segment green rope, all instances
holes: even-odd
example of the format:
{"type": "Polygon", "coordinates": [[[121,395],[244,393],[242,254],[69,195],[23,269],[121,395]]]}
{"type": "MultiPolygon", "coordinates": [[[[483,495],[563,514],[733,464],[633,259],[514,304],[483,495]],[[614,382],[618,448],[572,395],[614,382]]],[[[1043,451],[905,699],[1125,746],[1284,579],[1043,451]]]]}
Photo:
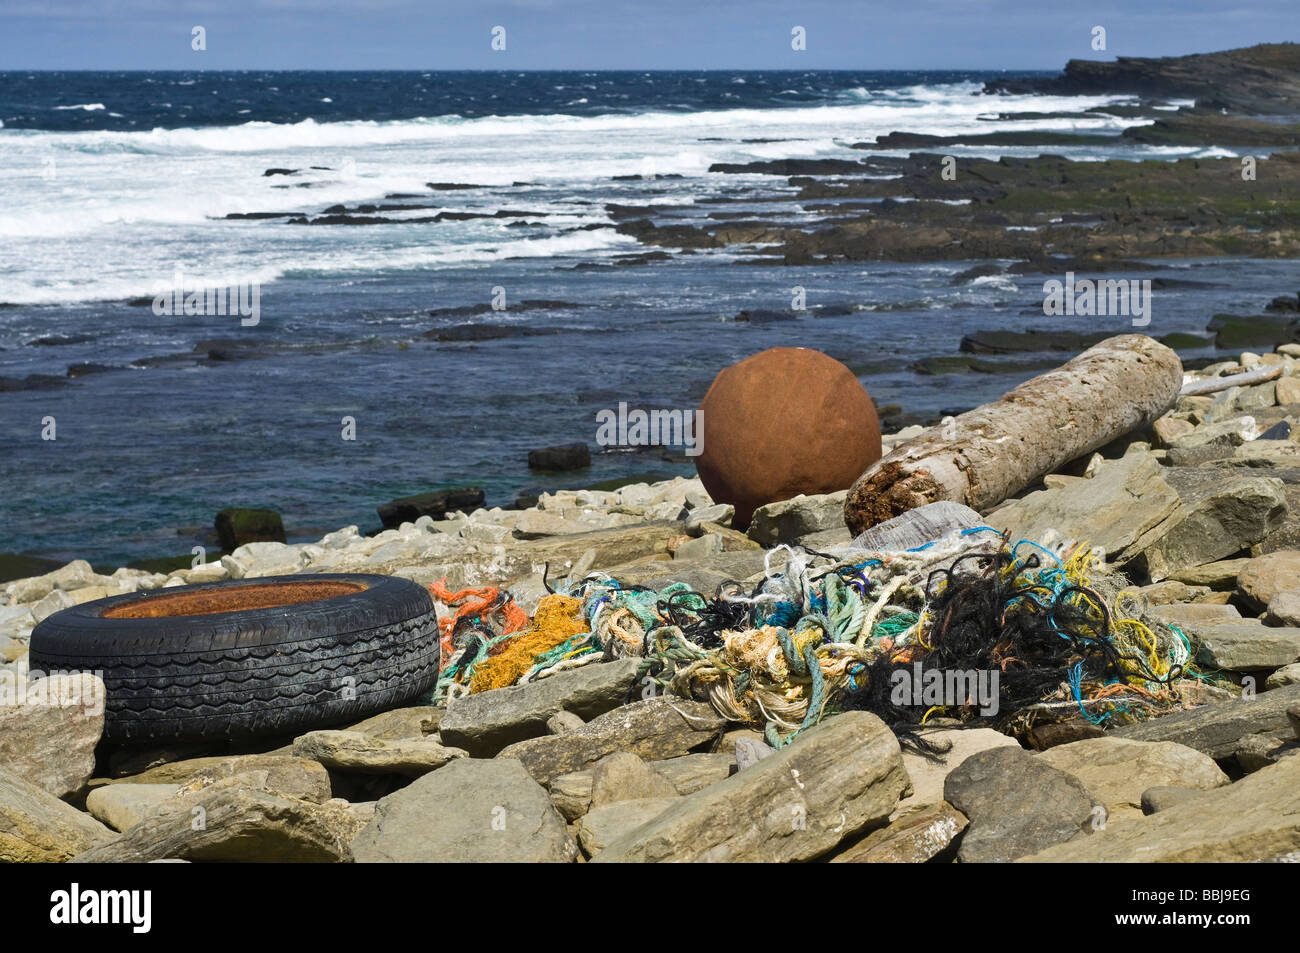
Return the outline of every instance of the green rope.
{"type": "Polygon", "coordinates": [[[591,632],[584,632],[575,635],[558,646],[534,658],[533,665],[525,675],[523,679],[527,679],[538,672],[558,663],[571,653],[578,652],[574,657],[581,657],[601,650],[592,644],[591,632]],[[584,647],[588,650],[584,652],[577,651],[584,647]]]}
{"type": "Polygon", "coordinates": [[[807,713],[799,728],[782,738],[777,731],[775,722],[769,721],[765,729],[765,741],[776,750],[789,744],[803,731],[815,725],[821,720],[823,707],[825,703],[825,680],[812,646],[804,646],[802,660],[806,670],[811,676],[812,686],[807,713]]]}
{"type": "Polygon", "coordinates": [[[864,623],[867,611],[866,603],[856,591],[847,585],[837,573],[831,573],[826,577],[824,589],[827,608],[828,625],[825,630],[831,641],[845,641],[857,635],[864,623]]]}
{"type": "Polygon", "coordinates": [[[902,611],[877,621],[873,626],[871,634],[873,638],[878,639],[885,637],[895,638],[914,626],[918,620],[918,614],[910,611],[902,611]]]}
{"type": "MultiPolygon", "coordinates": [[[[789,631],[783,628],[776,628],[776,635],[790,669],[791,674],[797,677],[801,677],[808,674],[805,667],[804,661],[800,656],[793,641],[793,637],[789,631]]],[[[807,627],[802,624],[809,618],[807,617],[799,621],[802,628],[797,628],[795,634],[805,630],[807,627]]]]}

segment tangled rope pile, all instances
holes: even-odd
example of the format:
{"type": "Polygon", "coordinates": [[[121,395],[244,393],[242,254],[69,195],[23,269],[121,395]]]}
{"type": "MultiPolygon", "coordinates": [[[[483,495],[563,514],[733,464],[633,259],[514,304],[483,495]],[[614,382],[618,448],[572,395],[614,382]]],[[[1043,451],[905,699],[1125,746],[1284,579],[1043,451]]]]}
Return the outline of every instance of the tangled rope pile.
{"type": "Polygon", "coordinates": [[[451,611],[439,618],[440,638],[440,672],[434,699],[443,700],[453,695],[468,693],[471,680],[478,663],[488,657],[491,649],[509,641],[529,625],[528,615],[510,597],[494,587],[449,592],[443,578],[429,586],[431,596],[451,611]]]}
{"type": "Polygon", "coordinates": [[[543,598],[531,622],[518,626],[519,607],[494,589],[433,595],[457,609],[444,623],[445,662],[437,696],[447,697],[536,680],[576,666],[623,657],[641,657],[636,692],[664,692],[708,702],[729,720],[763,727],[769,743],[779,747],[832,711],[856,708],[874,711],[898,731],[910,732],[937,713],[967,721],[983,718],[1018,733],[1039,722],[1081,717],[1094,724],[1137,720],[1179,705],[1179,680],[1189,672],[1194,647],[1178,627],[1145,618],[1146,608],[1134,593],[1122,590],[1086,546],[1010,540],[989,527],[979,527],[907,551],[830,556],[780,545],[766,554],[764,577],[753,589],[729,581],[710,598],[679,582],[655,591],[597,574],[543,598]],[[898,697],[899,674],[923,670],[996,673],[996,699],[965,697],[928,706],[898,697]]]}

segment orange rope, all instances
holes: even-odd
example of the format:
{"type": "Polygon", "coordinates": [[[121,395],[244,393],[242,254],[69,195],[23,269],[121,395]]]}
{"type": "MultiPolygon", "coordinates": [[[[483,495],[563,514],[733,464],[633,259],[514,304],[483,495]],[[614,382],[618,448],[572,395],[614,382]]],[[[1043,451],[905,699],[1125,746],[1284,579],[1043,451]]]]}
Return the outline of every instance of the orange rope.
{"type": "MultiPolygon", "coordinates": [[[[452,641],[453,632],[461,619],[470,616],[480,615],[492,609],[501,597],[497,587],[468,588],[452,594],[446,587],[446,577],[427,586],[432,596],[455,610],[454,614],[439,619],[440,631],[441,667],[445,667],[454,652],[452,641]]],[[[523,629],[528,623],[528,616],[511,598],[496,608],[504,613],[506,624],[501,634],[509,634],[523,629]]]]}
{"type": "Polygon", "coordinates": [[[995,645],[992,650],[992,657],[994,661],[998,663],[1000,670],[1005,673],[1009,664],[1021,662],[1019,659],[1011,655],[1003,654],[1012,648],[1012,640],[1007,640],[995,645]]]}

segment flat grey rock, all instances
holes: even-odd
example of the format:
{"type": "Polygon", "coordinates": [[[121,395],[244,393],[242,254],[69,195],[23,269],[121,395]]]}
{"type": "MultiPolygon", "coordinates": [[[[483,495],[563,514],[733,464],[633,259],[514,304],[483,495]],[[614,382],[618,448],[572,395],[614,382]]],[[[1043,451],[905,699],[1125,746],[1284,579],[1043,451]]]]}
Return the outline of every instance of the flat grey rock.
{"type": "Polygon", "coordinates": [[[344,862],[352,859],[347,844],[356,828],[348,811],[337,803],[320,804],[244,786],[242,776],[233,776],[202,790],[171,800],[160,810],[144,818],[114,841],[95,847],[73,858],[76,863],[136,863],[172,858],[218,862],[344,862]]]}
{"type": "Polygon", "coordinates": [[[1300,702],[1300,684],[1292,684],[1258,693],[1252,698],[1237,698],[1187,711],[1175,712],[1137,724],[1123,726],[1112,731],[1110,736],[1148,741],[1174,741],[1201,751],[1217,761],[1234,757],[1239,741],[1250,734],[1264,733],[1283,741],[1294,738],[1294,731],[1286,714],[1287,708],[1300,702]]]}
{"type": "Polygon", "coordinates": [[[1025,751],[1003,747],[974,754],[948,775],[944,783],[945,800],[968,818],[971,824],[964,835],[957,855],[960,862],[1008,862],[1080,836],[1094,814],[1095,799],[1078,779],[1025,751]]]}
{"type": "Polygon", "coordinates": [[[441,719],[439,734],[443,744],[468,751],[472,757],[491,757],[510,744],[548,734],[548,721],[562,711],[568,711],[587,721],[621,705],[634,681],[641,659],[629,658],[603,663],[598,662],[532,682],[466,696],[453,701],[441,719]]]}
{"type": "Polygon", "coordinates": [[[679,799],[654,820],[618,838],[593,858],[593,862],[629,862],[706,861],[715,862],[783,862],[811,860],[831,852],[839,843],[886,822],[908,784],[897,739],[877,716],[854,710],[827,719],[769,757],[732,776],[679,799]]]}
{"type": "Polygon", "coordinates": [[[293,750],[295,756],[316,761],[333,770],[369,774],[396,774],[417,777],[441,767],[454,759],[466,757],[466,751],[444,746],[432,738],[413,738],[386,740],[354,731],[319,730],[307,733],[294,741],[293,750]]]}
{"type": "Polygon", "coordinates": [[[593,857],[619,838],[653,820],[674,804],[678,798],[674,796],[624,800],[594,807],[577,821],[577,834],[579,843],[586,856],[593,857]]]}
{"type": "Polygon", "coordinates": [[[1141,818],[1111,825],[1094,833],[1022,858],[1022,862],[1108,863],[1125,862],[1239,863],[1293,861],[1300,856],[1300,759],[1292,756],[1229,785],[1203,792],[1141,818]]]}
{"type": "Polygon", "coordinates": [[[844,523],[844,506],[847,490],[828,494],[799,495],[787,500],[765,504],[754,511],[747,532],[749,537],[765,547],[769,547],[813,534],[842,527],[844,523]]]}
{"type": "Polygon", "coordinates": [[[38,785],[0,766],[0,863],[55,863],[64,861],[94,846],[108,842],[114,838],[115,833],[90,815],[77,810],[38,785]]]}
{"type": "Polygon", "coordinates": [[[1109,820],[1141,816],[1143,791],[1156,786],[1177,787],[1184,789],[1209,790],[1230,783],[1230,779],[1209,756],[1192,748],[1172,742],[1143,742],[1113,737],[1101,737],[1074,742],[1049,749],[1035,757],[1077,778],[1106,809],[1109,820]]]}
{"type": "Polygon", "coordinates": [[[79,673],[28,679],[19,674],[4,683],[8,699],[22,703],[15,705],[0,702],[0,765],[40,786],[57,797],[64,797],[84,789],[95,768],[95,752],[103,731],[106,696],[104,682],[92,673],[79,673]]]}
{"type": "Polygon", "coordinates": [[[709,705],[673,696],[658,696],[610,711],[568,734],[535,738],[508,746],[497,756],[521,760],[538,783],[547,784],[558,776],[581,770],[615,751],[631,752],[648,761],[680,756],[715,739],[726,723],[709,705]]]}
{"type": "Polygon", "coordinates": [[[1102,463],[1091,478],[1072,482],[1068,485],[1029,493],[990,512],[986,521],[997,529],[1010,531],[1018,538],[1041,540],[1051,531],[1063,539],[1086,540],[1091,546],[1103,548],[1109,561],[1122,561],[1130,557],[1145,536],[1163,525],[1179,511],[1180,495],[1166,482],[1160,465],[1149,454],[1133,453],[1120,459],[1102,463]]]}
{"type": "Polygon", "coordinates": [[[181,790],[180,786],[172,784],[107,784],[92,790],[86,801],[87,812],[116,831],[125,831],[155,813],[181,790]]]}
{"type": "Polygon", "coordinates": [[[576,859],[578,848],[544,790],[531,778],[520,762],[507,758],[459,760],[376,802],[374,818],[352,841],[352,853],[358,863],[389,862],[443,863],[450,862],[570,862],[576,859]]]}
{"type": "Polygon", "coordinates": [[[1202,643],[1196,660],[1205,665],[1238,672],[1270,671],[1300,660],[1300,628],[1268,626],[1256,620],[1245,620],[1235,623],[1225,623],[1200,627],[1196,632],[1202,643]]]}

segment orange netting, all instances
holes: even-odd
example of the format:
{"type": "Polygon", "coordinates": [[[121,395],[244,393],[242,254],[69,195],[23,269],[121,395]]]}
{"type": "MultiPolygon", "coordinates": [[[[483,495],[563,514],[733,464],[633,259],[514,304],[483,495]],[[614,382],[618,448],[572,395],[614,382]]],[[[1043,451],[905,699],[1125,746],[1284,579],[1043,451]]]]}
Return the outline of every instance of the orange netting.
{"type": "Polygon", "coordinates": [[[503,614],[505,623],[501,634],[508,634],[521,630],[529,624],[527,614],[510,597],[502,602],[500,591],[495,587],[469,588],[453,593],[446,588],[446,577],[427,586],[432,596],[455,610],[454,614],[440,619],[440,670],[446,667],[455,651],[452,641],[454,630],[462,618],[499,612],[503,614]]]}

